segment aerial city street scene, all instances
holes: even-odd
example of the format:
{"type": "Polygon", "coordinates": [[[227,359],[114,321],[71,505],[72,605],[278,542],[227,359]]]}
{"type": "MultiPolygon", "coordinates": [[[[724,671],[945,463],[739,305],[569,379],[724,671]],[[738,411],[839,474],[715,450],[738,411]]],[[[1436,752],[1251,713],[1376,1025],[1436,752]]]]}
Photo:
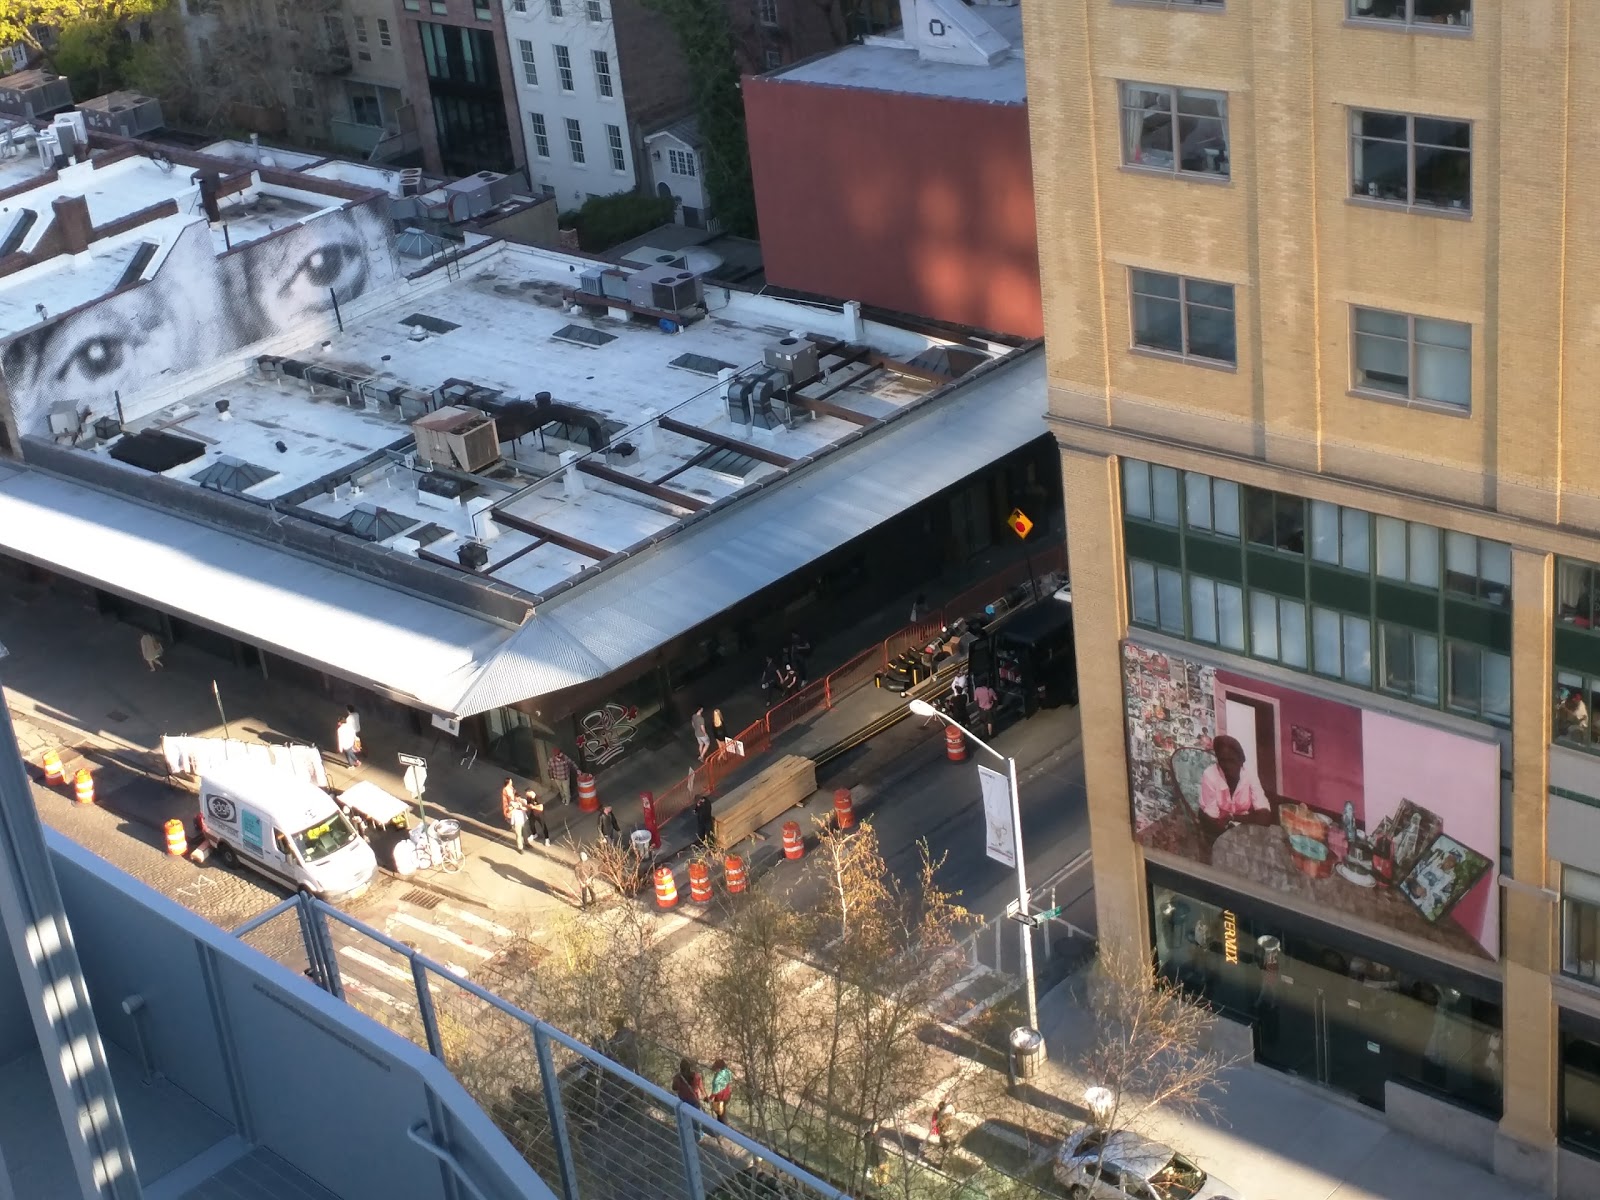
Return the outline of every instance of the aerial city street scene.
{"type": "Polygon", "coordinates": [[[0,0],[0,1124],[0,1200],[1588,1200],[1600,1197],[1600,595],[1600,374],[1600,124],[1581,115],[1600,34],[1573,0],[0,0]]]}

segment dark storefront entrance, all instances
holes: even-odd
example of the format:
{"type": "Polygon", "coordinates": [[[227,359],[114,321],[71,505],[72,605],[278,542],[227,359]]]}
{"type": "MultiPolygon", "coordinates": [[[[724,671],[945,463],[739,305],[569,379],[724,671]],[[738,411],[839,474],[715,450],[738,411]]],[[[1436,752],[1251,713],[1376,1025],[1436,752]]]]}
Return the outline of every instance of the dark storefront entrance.
{"type": "Polygon", "coordinates": [[[1152,924],[1160,969],[1231,1015],[1252,1024],[1257,1061],[1326,1086],[1382,1110],[1386,1085],[1391,1080],[1498,1119],[1501,1105],[1501,1016],[1498,984],[1369,938],[1151,867],[1152,924]]]}

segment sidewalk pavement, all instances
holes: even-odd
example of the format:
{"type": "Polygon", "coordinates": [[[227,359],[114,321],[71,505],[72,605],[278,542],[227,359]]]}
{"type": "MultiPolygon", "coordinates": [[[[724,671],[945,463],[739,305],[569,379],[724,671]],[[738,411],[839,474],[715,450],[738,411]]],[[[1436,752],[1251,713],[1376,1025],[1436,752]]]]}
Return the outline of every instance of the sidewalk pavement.
{"type": "MultiPolygon", "coordinates": [[[[1235,1189],[1240,1200],[1422,1200],[1441,1196],[1456,1200],[1525,1200],[1534,1193],[1392,1129],[1379,1113],[1264,1066],[1247,1064],[1227,1069],[1215,1119],[1200,1120],[1157,1111],[1141,1122],[1142,1132],[1176,1148],[1235,1189]]],[[[1052,1060],[1042,1065],[1039,1089],[1076,1104],[1088,1083],[1071,1072],[1072,1048],[1089,1044],[1091,1016],[1073,997],[1082,977],[1062,984],[1040,999],[1040,1022],[1052,1060]]]]}

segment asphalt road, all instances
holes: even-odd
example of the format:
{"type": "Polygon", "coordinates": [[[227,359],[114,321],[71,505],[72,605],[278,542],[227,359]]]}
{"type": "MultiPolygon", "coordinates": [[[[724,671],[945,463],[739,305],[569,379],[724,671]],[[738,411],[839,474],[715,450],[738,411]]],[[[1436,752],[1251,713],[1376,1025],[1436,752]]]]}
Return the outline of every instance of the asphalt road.
{"type": "MultiPolygon", "coordinates": [[[[926,839],[934,856],[947,856],[938,876],[947,888],[961,892],[963,905],[986,920],[998,916],[1016,895],[1015,870],[986,857],[982,809],[975,763],[1000,766],[974,745],[962,764],[947,761],[941,729],[911,717],[859,750],[826,766],[818,777],[820,788],[849,787],[864,800],[859,807],[873,819],[887,862],[904,883],[913,883],[919,867],[918,841],[926,839]]],[[[999,732],[992,745],[1017,759],[1026,863],[1031,884],[1042,883],[1088,848],[1088,827],[1076,709],[1049,709],[999,732]]],[[[1076,874],[1078,884],[1058,899],[1069,900],[1089,887],[1088,871],[1076,874]]]]}

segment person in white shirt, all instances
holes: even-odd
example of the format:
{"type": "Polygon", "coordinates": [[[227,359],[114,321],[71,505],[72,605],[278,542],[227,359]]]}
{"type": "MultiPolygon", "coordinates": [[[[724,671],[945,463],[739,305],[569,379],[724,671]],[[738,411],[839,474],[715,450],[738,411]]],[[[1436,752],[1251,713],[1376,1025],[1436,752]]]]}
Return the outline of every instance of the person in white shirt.
{"type": "Polygon", "coordinates": [[[1202,773],[1200,785],[1200,823],[1213,839],[1232,826],[1241,823],[1270,824],[1273,819],[1271,805],[1253,768],[1248,764],[1242,744],[1231,736],[1224,734],[1214,738],[1212,749],[1217,761],[1202,773]]]}
{"type": "Polygon", "coordinates": [[[353,769],[360,765],[356,749],[356,735],[348,716],[337,724],[336,739],[337,748],[343,756],[347,766],[353,769]]]}

